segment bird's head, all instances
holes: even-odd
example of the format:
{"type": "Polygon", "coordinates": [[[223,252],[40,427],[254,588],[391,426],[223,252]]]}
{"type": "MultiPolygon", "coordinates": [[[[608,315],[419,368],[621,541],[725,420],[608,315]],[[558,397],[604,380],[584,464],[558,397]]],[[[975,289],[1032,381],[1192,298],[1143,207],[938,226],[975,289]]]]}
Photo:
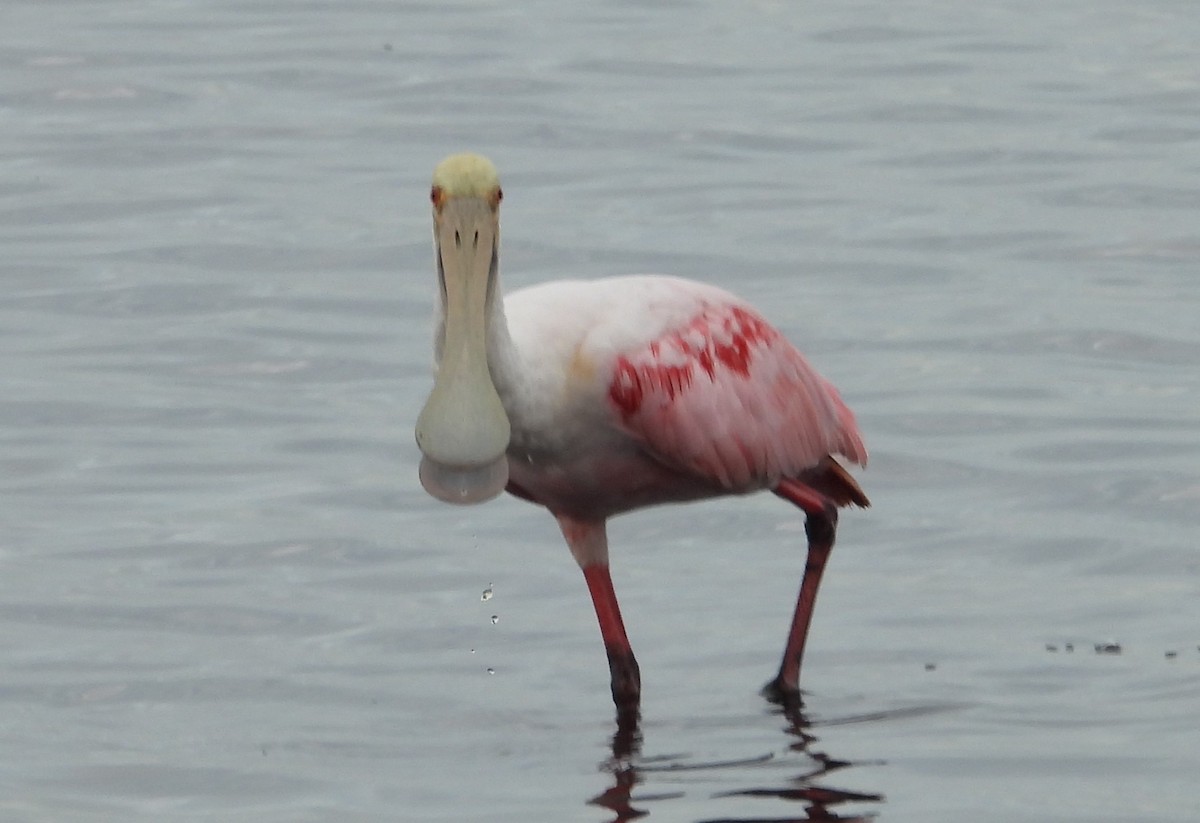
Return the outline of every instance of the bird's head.
{"type": "Polygon", "coordinates": [[[419,476],[426,491],[438,499],[456,503],[479,503],[500,494],[506,485],[508,473],[506,453],[511,427],[489,371],[487,346],[489,315],[495,295],[498,268],[499,206],[502,195],[496,170],[492,162],[477,154],[455,154],[440,162],[434,172],[431,191],[436,259],[441,293],[441,333],[437,344],[438,366],[435,384],[416,423],[416,441],[423,455],[419,476]]]}

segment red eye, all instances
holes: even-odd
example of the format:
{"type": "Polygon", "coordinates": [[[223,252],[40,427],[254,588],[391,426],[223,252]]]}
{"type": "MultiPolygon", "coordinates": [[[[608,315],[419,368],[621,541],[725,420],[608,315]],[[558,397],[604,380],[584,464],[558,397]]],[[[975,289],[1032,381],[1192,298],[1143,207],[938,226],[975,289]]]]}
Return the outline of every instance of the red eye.
{"type": "Polygon", "coordinates": [[[444,194],[442,188],[436,185],[432,187],[430,197],[432,203],[435,207],[440,209],[444,200],[444,194]]]}

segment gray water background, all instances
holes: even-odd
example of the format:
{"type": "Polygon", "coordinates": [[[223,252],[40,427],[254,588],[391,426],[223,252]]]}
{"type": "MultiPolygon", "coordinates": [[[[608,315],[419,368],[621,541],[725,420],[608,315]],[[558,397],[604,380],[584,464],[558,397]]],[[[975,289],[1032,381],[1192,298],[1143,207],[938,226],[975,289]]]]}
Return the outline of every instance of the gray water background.
{"type": "Polygon", "coordinates": [[[1193,2],[948,2],[16,2],[0,11],[0,820],[603,821],[615,815],[589,802],[615,780],[604,660],[583,582],[547,514],[510,498],[462,511],[437,504],[419,489],[411,427],[428,387],[433,280],[427,192],[430,169],[448,151],[484,150],[500,165],[505,187],[502,270],[508,288],[560,277],[661,270],[719,284],[751,298],[834,380],[857,412],[873,457],[861,478],[875,506],[844,515],[804,671],[813,742],[806,754],[755,692],[776,666],[801,567],[802,521],[770,495],[637,513],[611,523],[614,577],[644,674],[644,738],[631,804],[656,821],[821,818],[821,807],[761,790],[813,785],[886,798],[833,803],[826,814],[896,821],[1196,821],[1200,801],[1200,19],[1193,2]],[[818,753],[852,764],[805,782],[818,753]]]}

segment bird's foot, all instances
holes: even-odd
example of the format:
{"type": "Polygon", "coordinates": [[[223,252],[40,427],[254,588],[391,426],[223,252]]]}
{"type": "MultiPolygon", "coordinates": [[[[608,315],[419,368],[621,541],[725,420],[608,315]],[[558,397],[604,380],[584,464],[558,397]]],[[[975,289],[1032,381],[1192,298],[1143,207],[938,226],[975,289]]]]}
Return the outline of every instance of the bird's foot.
{"type": "Polygon", "coordinates": [[[798,686],[786,684],[783,678],[780,674],[764,685],[760,693],[769,702],[781,706],[785,713],[798,711],[804,706],[801,692],[798,686]]]}
{"type": "Polygon", "coordinates": [[[613,739],[614,753],[625,751],[626,755],[640,746],[641,739],[640,720],[640,704],[636,702],[632,704],[617,704],[615,718],[617,730],[613,739]]]}
{"type": "Polygon", "coordinates": [[[620,716],[637,715],[640,702],[640,670],[631,650],[609,647],[607,651],[611,677],[611,689],[614,702],[620,716]]]}

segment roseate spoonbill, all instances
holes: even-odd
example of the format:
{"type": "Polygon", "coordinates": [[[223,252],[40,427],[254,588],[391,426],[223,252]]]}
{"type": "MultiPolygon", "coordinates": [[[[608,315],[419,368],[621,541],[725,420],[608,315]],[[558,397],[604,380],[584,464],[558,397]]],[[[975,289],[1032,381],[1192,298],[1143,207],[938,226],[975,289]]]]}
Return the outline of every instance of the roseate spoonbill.
{"type": "Polygon", "coordinates": [[[422,486],[435,498],[454,503],[478,503],[506,491],[545,507],[554,515],[589,588],[609,662],[613,698],[619,710],[636,709],[640,696],[640,673],[624,627],[609,573],[606,519],[615,514],[650,505],[768,490],[805,511],[808,556],[779,674],[763,690],[770,700],[798,705],[800,667],[816,594],[835,536],[838,506],[870,504],[837,456],[865,466],[867,453],[853,416],[833,387],[750,304],[716,287],[668,276],[627,276],[588,281],[557,281],[522,289],[502,298],[498,272],[499,207],[502,194],[495,166],[479,154],[458,154],[448,157],[435,168],[431,193],[440,310],[435,335],[436,381],[416,424],[422,486]]]}

